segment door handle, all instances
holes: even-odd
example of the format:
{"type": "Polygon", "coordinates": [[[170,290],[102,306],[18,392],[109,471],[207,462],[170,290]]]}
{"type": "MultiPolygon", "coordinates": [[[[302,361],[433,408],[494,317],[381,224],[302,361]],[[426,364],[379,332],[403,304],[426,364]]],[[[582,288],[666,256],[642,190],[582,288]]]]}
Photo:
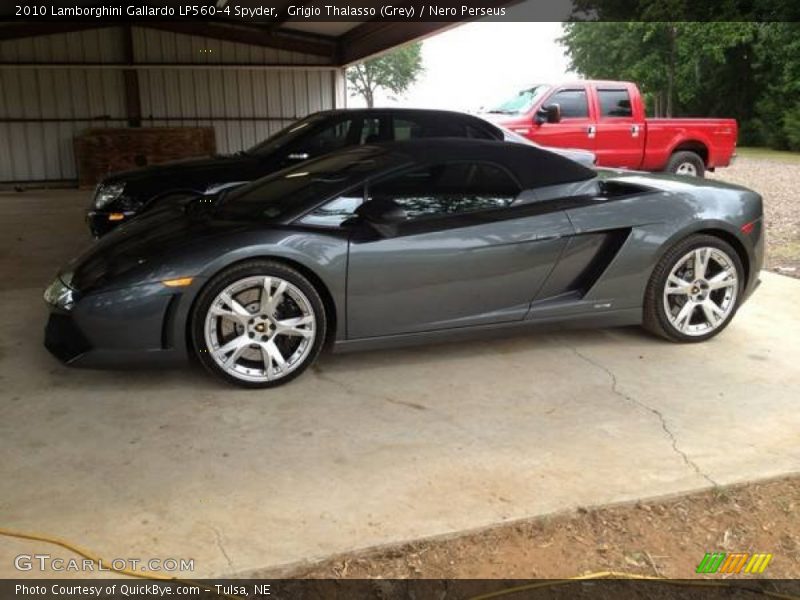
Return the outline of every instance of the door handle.
{"type": "Polygon", "coordinates": [[[640,127],[639,125],[632,125],[631,128],[631,134],[633,138],[638,137],[639,133],[640,127]]]}
{"type": "Polygon", "coordinates": [[[587,134],[590,139],[594,139],[596,134],[596,126],[594,125],[589,125],[587,128],[587,134]]]}

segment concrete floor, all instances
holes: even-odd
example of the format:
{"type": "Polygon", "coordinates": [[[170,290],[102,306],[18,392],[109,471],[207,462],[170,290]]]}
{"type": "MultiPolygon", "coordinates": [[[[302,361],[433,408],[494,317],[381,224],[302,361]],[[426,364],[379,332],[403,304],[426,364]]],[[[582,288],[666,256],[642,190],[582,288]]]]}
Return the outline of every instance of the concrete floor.
{"type": "MultiPolygon", "coordinates": [[[[64,537],[109,558],[195,558],[194,577],[250,573],[350,550],[460,531],[569,508],[671,494],[800,471],[800,281],[765,273],[763,286],[722,336],[704,345],[674,345],[652,338],[636,328],[527,335],[493,341],[323,357],[317,367],[292,384],[274,391],[244,391],[220,385],[196,369],[156,372],[94,372],[64,368],[43,349],[41,340],[46,311],[40,293],[61,263],[87,241],[80,216],[87,194],[74,192],[0,193],[0,467],[0,526],[64,537]]],[[[43,552],[69,558],[67,550],[0,538],[1,556],[43,552]]],[[[19,576],[9,559],[0,560],[0,577],[19,576]]]]}

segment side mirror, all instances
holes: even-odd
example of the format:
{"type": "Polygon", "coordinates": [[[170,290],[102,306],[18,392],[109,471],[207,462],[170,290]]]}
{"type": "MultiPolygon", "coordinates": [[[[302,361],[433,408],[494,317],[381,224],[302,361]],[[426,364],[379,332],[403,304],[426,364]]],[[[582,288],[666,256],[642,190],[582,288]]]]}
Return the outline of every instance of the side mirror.
{"type": "Polygon", "coordinates": [[[560,105],[556,103],[545,106],[543,106],[537,111],[536,120],[539,124],[546,122],[553,124],[561,121],[561,112],[560,105]]]}
{"type": "Polygon", "coordinates": [[[401,222],[407,220],[407,212],[391,198],[381,198],[370,200],[362,204],[356,209],[355,214],[370,223],[379,224],[391,224],[401,222]]]}
{"type": "Polygon", "coordinates": [[[354,214],[367,223],[380,233],[386,236],[394,235],[397,225],[407,220],[408,216],[406,210],[390,198],[380,198],[367,201],[359,206],[356,210],[354,214]]]}

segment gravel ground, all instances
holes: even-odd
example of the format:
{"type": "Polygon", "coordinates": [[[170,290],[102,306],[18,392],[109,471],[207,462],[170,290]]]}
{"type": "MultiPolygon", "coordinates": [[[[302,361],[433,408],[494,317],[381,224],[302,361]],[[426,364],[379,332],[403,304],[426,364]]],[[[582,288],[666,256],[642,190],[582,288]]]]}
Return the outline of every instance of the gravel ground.
{"type": "Polygon", "coordinates": [[[710,173],[708,177],[745,186],[759,192],[764,199],[767,240],[766,268],[787,275],[800,278],[800,201],[796,192],[800,178],[800,163],[791,163],[773,159],[761,158],[739,157],[732,167],[720,169],[715,173],[710,173]]]}

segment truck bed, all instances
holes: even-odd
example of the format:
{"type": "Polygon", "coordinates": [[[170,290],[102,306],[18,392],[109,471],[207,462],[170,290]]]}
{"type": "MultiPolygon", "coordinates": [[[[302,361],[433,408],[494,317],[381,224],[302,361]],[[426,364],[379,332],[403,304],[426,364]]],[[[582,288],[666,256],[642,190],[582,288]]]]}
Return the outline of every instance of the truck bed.
{"type": "Polygon", "coordinates": [[[731,157],[734,152],[737,138],[737,124],[734,119],[688,118],[647,118],[645,122],[646,128],[646,140],[644,158],[642,168],[646,170],[660,170],[664,168],[674,148],[696,149],[702,154],[707,153],[706,164],[709,169],[728,166],[731,157]]]}

